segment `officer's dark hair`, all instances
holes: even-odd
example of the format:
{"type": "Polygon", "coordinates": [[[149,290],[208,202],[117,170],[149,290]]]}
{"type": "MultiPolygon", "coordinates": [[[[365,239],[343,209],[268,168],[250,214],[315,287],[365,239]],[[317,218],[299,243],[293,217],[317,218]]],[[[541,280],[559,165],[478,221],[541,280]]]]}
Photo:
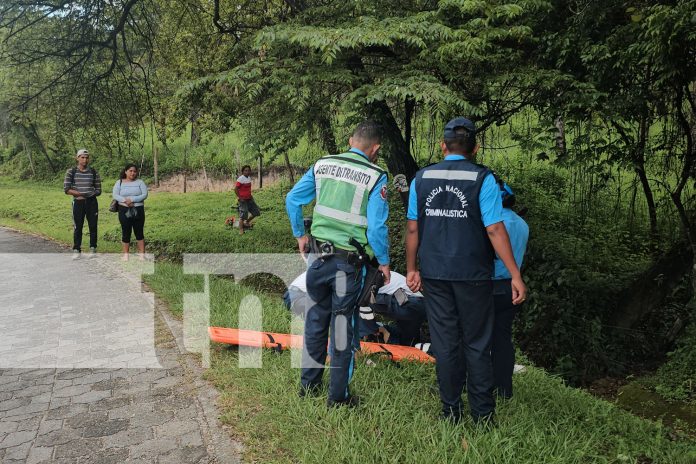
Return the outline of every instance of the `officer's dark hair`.
{"type": "Polygon", "coordinates": [[[498,185],[502,193],[502,206],[509,209],[513,207],[516,203],[516,197],[514,194],[510,194],[508,190],[505,187],[505,183],[501,177],[500,177],[494,172],[493,174],[496,182],[498,185]]]}
{"type": "Polygon", "coordinates": [[[445,138],[444,141],[448,151],[452,153],[461,153],[467,155],[471,154],[476,146],[476,132],[470,131],[463,127],[459,127],[454,130],[455,136],[453,137],[445,138]]]}
{"type": "Polygon", "coordinates": [[[516,196],[514,195],[505,194],[502,199],[502,206],[509,209],[516,205],[516,196]]]}
{"type": "Polygon", "coordinates": [[[358,125],[353,132],[352,137],[361,141],[367,144],[377,144],[381,142],[382,133],[382,129],[381,125],[376,122],[371,120],[367,120],[359,124],[358,125]]]}
{"type": "Polygon", "coordinates": [[[249,170],[251,170],[251,166],[249,165],[244,165],[241,169],[242,173],[245,169],[249,168],[249,170]]]}
{"type": "Polygon", "coordinates": [[[120,171],[119,178],[120,180],[126,179],[127,175],[126,176],[126,171],[133,167],[137,169],[136,170],[137,174],[139,174],[139,170],[136,164],[130,163],[129,163],[120,171]]]}

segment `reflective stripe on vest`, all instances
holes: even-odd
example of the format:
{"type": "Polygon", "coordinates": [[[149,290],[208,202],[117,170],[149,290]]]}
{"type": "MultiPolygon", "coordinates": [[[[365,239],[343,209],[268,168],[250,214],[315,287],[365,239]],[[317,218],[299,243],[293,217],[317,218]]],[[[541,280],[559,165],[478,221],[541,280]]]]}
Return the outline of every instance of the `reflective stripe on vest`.
{"type": "Polygon", "coordinates": [[[448,160],[425,168],[416,174],[415,181],[417,195],[420,271],[421,277],[428,279],[455,281],[474,281],[491,279],[493,268],[494,253],[483,222],[479,197],[484,180],[490,171],[484,166],[478,165],[466,160],[448,160]]]}
{"type": "Polygon", "coordinates": [[[331,218],[354,224],[363,226],[367,226],[367,218],[360,215],[361,214],[348,213],[341,211],[328,207],[320,205],[317,205],[314,210],[317,213],[331,218]]]}
{"type": "Polygon", "coordinates": [[[478,172],[464,171],[439,170],[431,170],[423,173],[423,179],[432,179],[455,180],[477,181],[478,172]]]}

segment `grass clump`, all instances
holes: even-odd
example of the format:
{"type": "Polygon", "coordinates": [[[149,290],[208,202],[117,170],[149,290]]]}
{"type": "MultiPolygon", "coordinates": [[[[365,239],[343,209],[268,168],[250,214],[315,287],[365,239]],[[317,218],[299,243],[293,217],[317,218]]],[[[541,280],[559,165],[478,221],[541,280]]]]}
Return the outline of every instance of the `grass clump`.
{"type": "Polygon", "coordinates": [[[674,350],[668,354],[668,361],[660,367],[654,375],[642,379],[641,383],[645,386],[652,389],[665,399],[685,402],[696,406],[696,348],[696,323],[692,322],[686,329],[684,334],[679,339],[674,350]]]}

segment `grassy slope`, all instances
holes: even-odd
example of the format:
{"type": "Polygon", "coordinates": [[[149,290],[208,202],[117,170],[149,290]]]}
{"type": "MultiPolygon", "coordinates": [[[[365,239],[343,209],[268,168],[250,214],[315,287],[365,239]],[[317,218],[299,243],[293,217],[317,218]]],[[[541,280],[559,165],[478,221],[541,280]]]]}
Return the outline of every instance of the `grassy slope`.
{"type": "MultiPolygon", "coordinates": [[[[438,403],[433,366],[379,362],[373,368],[361,360],[353,387],[365,402],[358,411],[339,410],[327,412],[322,397],[302,402],[296,395],[299,371],[290,368],[290,355],[265,352],[263,369],[239,369],[237,351],[217,346],[208,376],[222,392],[223,419],[247,445],[247,459],[263,462],[426,462],[556,463],[625,462],[696,463],[696,443],[685,439],[673,441],[665,428],[627,413],[578,389],[567,388],[561,381],[536,368],[515,377],[516,398],[498,406],[499,427],[483,434],[468,425],[456,427],[437,421],[438,403]]],[[[265,212],[254,231],[241,237],[223,226],[224,217],[229,214],[230,197],[222,194],[154,194],[147,202],[146,238],[165,252],[291,251],[294,244],[284,217],[280,187],[259,192],[257,200],[265,212]]],[[[0,206],[0,223],[68,242],[72,239],[68,200],[55,186],[0,184],[0,194],[6,199],[0,206]]],[[[182,293],[202,290],[202,278],[182,275],[181,267],[173,263],[158,263],[155,274],[147,282],[177,313],[181,313],[182,293]]],[[[240,300],[254,289],[233,284],[229,279],[211,279],[212,324],[235,327],[240,300]]],[[[289,318],[276,296],[260,294],[264,309],[264,327],[269,330],[288,331],[289,318]]],[[[112,251],[118,250],[118,224],[115,215],[105,211],[109,201],[102,199],[100,249],[112,251]]]]}

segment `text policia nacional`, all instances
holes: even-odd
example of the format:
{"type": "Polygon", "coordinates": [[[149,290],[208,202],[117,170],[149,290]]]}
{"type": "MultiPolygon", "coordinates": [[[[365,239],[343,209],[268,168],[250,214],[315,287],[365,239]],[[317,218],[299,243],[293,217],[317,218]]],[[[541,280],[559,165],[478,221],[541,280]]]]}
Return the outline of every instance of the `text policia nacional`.
{"type": "Polygon", "coordinates": [[[446,185],[444,191],[454,194],[459,200],[461,205],[461,209],[444,209],[430,208],[430,205],[433,199],[439,194],[443,192],[443,188],[439,186],[432,190],[429,194],[426,200],[426,207],[425,212],[426,216],[432,216],[456,218],[468,218],[468,214],[467,210],[468,206],[468,202],[463,192],[458,188],[450,185],[446,185]]]}

